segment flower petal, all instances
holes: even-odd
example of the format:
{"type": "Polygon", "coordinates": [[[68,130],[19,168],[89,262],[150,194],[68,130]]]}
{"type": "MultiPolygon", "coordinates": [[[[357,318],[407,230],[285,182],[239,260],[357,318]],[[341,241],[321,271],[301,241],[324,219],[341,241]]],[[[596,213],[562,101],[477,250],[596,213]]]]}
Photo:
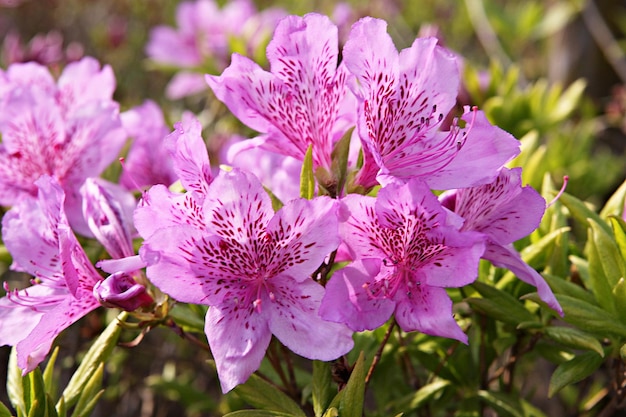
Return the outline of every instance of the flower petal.
{"type": "Polygon", "coordinates": [[[505,246],[494,244],[488,244],[487,248],[483,257],[491,262],[496,266],[506,268],[513,272],[521,280],[537,288],[538,296],[549,306],[563,316],[563,311],[550,288],[543,277],[536,271],[523,261],[517,251],[509,245],[505,246]]]}
{"type": "Polygon", "coordinates": [[[256,312],[251,305],[243,308],[235,304],[227,305],[209,308],[206,316],[205,331],[216,365],[223,393],[230,391],[237,385],[245,382],[252,373],[258,369],[271,339],[271,334],[268,329],[267,314],[256,312]]]}
{"type": "Polygon", "coordinates": [[[353,347],[352,332],[344,325],[323,320],[318,314],[319,307],[324,291],[322,286],[310,279],[296,284],[290,277],[280,276],[272,279],[271,286],[275,299],[267,304],[271,315],[269,326],[272,333],[293,352],[306,358],[327,361],[332,360],[350,351],[353,347]]]}
{"type": "Polygon", "coordinates": [[[461,329],[454,319],[452,312],[452,302],[444,288],[431,287],[427,285],[414,287],[410,295],[399,292],[395,316],[400,327],[405,331],[412,331],[417,330],[423,333],[431,335],[445,337],[455,339],[467,344],[468,340],[467,336],[461,329]]]}
{"type": "Polygon", "coordinates": [[[371,283],[380,270],[380,260],[367,259],[362,262],[357,262],[335,272],[326,286],[326,291],[320,307],[320,316],[325,320],[345,324],[354,331],[373,330],[379,327],[387,321],[395,309],[395,303],[391,299],[382,297],[376,298],[370,296],[364,288],[371,283]]]}

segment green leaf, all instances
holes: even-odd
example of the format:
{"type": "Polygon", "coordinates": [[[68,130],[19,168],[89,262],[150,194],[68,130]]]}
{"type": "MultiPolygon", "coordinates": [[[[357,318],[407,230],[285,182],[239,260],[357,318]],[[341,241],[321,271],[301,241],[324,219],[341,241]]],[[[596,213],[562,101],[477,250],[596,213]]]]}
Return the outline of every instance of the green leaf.
{"type": "Polygon", "coordinates": [[[53,378],[54,374],[54,368],[58,355],[59,349],[57,345],[52,352],[49,359],[43,374],[43,379],[46,391],[48,393],[52,394],[54,390],[54,382],[53,378]]]}
{"type": "Polygon", "coordinates": [[[402,398],[393,404],[393,409],[398,409],[408,413],[417,410],[442,390],[451,384],[448,380],[439,379],[421,387],[416,392],[402,398]]]}
{"type": "Polygon", "coordinates": [[[46,414],[46,417],[59,417],[59,416],[56,409],[54,405],[54,402],[52,398],[49,393],[46,393],[46,406],[45,410],[46,414]]]}
{"type": "Polygon", "coordinates": [[[521,405],[519,398],[499,392],[479,390],[477,396],[480,398],[495,410],[499,416],[524,417],[521,405]]]}
{"type": "Polygon", "coordinates": [[[347,169],[351,137],[352,135],[352,129],[350,129],[334,146],[331,156],[331,169],[333,177],[336,182],[336,195],[342,195],[342,191],[345,185],[347,176],[347,169]]]}
{"type": "Polygon", "coordinates": [[[621,253],[622,259],[626,259],[626,222],[620,217],[611,216],[610,219],[613,230],[613,234],[615,238],[616,243],[620,253],[621,253]]]}
{"type": "Polygon", "coordinates": [[[300,179],[300,195],[301,197],[309,200],[313,198],[315,190],[315,180],[313,171],[312,150],[312,145],[309,145],[303,162],[300,179]]]}
{"type": "Polygon", "coordinates": [[[28,417],[45,417],[46,400],[44,383],[42,373],[39,367],[37,367],[27,375],[24,379],[28,379],[28,383],[30,396],[30,409],[27,407],[28,417]]]}
{"type": "Polygon", "coordinates": [[[60,417],[66,417],[67,413],[67,407],[65,403],[65,400],[62,396],[58,402],[57,401],[56,408],[57,412],[59,416],[60,417]]]}
{"type": "Polygon", "coordinates": [[[331,370],[331,366],[329,363],[320,361],[313,361],[312,380],[312,396],[314,412],[316,417],[322,416],[327,408],[333,396],[333,388],[331,370]]]}
{"type": "Polygon", "coordinates": [[[561,294],[582,300],[590,304],[597,305],[595,298],[592,293],[580,285],[567,281],[563,278],[544,273],[542,275],[555,294],[561,294]]]}
{"type": "Polygon", "coordinates": [[[550,113],[550,121],[556,123],[560,122],[567,118],[578,105],[586,86],[586,81],[583,79],[578,79],[569,86],[563,93],[559,94],[560,97],[557,106],[550,113]]]}
{"type": "Polygon", "coordinates": [[[626,267],[624,263],[624,259],[619,249],[615,239],[612,233],[608,233],[595,222],[590,219],[590,225],[594,232],[594,239],[601,263],[610,286],[612,287],[616,284],[620,277],[626,276],[626,267]]]}
{"type": "Polygon", "coordinates": [[[624,181],[608,200],[605,204],[603,208],[600,213],[600,217],[606,219],[611,216],[615,216],[619,217],[623,215],[623,213],[626,195],[626,181],[624,181]]]}
{"type": "Polygon", "coordinates": [[[599,368],[603,361],[602,357],[594,352],[586,352],[562,364],[557,367],[550,380],[548,397],[551,397],[566,386],[580,381],[589,376],[599,368]]]}
{"type": "MultiPolygon", "coordinates": [[[[587,302],[561,294],[557,294],[556,297],[564,312],[563,320],[573,325],[593,334],[605,336],[609,333],[623,337],[626,337],[626,326],[621,323],[614,315],[601,308],[587,302]]],[[[531,298],[536,302],[541,302],[536,294],[529,294],[525,297],[531,298]]]]}
{"type": "Polygon", "coordinates": [[[324,413],[322,417],[339,417],[339,413],[336,407],[331,407],[324,413]]]}
{"type": "Polygon", "coordinates": [[[26,415],[26,405],[24,401],[24,391],[22,383],[22,376],[21,371],[17,365],[17,355],[15,347],[13,347],[10,354],[8,366],[7,381],[7,393],[11,403],[19,415],[26,415]]]}
{"type": "Polygon", "coordinates": [[[248,380],[243,384],[237,386],[233,391],[245,401],[254,407],[263,410],[283,413],[291,416],[306,417],[302,409],[288,396],[273,385],[254,374],[252,374],[248,380]]]}
{"type": "Polygon", "coordinates": [[[523,322],[537,321],[536,317],[525,308],[515,297],[503,291],[481,282],[477,281],[470,285],[485,298],[470,298],[466,300],[471,306],[482,313],[501,321],[516,325],[523,322]]]}
{"type": "MultiPolygon", "coordinates": [[[[116,344],[122,329],[120,323],[124,322],[127,316],[127,312],[122,312],[116,319],[112,321],[102,333],[94,342],[88,351],[63,392],[62,397],[67,408],[71,407],[76,404],[82,392],[100,365],[107,360],[116,344]]],[[[59,407],[59,403],[57,403],[57,408],[59,407]]]]}
{"type": "Polygon", "coordinates": [[[295,417],[291,414],[282,412],[266,410],[241,410],[226,414],[224,417],[295,417]]]}
{"type": "Polygon", "coordinates": [[[340,417],[362,417],[363,413],[363,409],[365,389],[365,383],[366,371],[364,362],[364,354],[362,350],[354,367],[348,382],[342,392],[343,393],[340,399],[338,409],[340,417]]]}
{"type": "Polygon", "coordinates": [[[620,279],[612,291],[615,303],[616,312],[622,323],[626,323],[626,282],[624,278],[620,278],[620,279]]]}
{"type": "Polygon", "coordinates": [[[78,400],[75,408],[72,414],[73,417],[86,416],[90,413],[89,406],[93,399],[102,395],[101,390],[102,382],[104,371],[104,363],[100,363],[98,367],[92,376],[87,382],[78,400]]]}
{"type": "Polygon", "coordinates": [[[565,346],[576,349],[580,349],[597,352],[602,357],[604,357],[604,351],[599,341],[594,337],[577,328],[561,327],[549,326],[544,329],[544,334],[549,338],[565,346]]]}
{"type": "Polygon", "coordinates": [[[575,219],[579,222],[584,225],[588,224],[588,219],[592,219],[609,234],[610,232],[610,228],[599,216],[582,201],[564,192],[558,200],[564,205],[565,205],[575,219]]]}
{"type": "Polygon", "coordinates": [[[72,416],[75,417],[85,417],[89,416],[97,404],[97,403],[104,393],[105,389],[102,389],[94,395],[92,397],[89,402],[82,407],[81,408],[81,413],[79,413],[75,410],[72,416]]]}
{"type": "Polygon", "coordinates": [[[12,417],[12,413],[10,411],[1,401],[0,403],[0,417],[12,417]]]}

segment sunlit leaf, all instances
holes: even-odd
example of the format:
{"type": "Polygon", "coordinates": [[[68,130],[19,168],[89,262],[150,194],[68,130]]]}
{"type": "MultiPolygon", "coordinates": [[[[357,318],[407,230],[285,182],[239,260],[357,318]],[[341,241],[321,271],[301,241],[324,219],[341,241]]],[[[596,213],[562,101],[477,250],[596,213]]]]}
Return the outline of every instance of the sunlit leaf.
{"type": "Polygon", "coordinates": [[[548,397],[551,397],[566,386],[583,380],[594,372],[599,368],[603,361],[602,357],[594,352],[585,352],[569,361],[559,365],[553,374],[550,380],[548,397]]]}
{"type": "Polygon", "coordinates": [[[254,407],[261,410],[283,413],[282,414],[299,417],[307,417],[302,410],[294,401],[275,386],[271,384],[254,374],[253,373],[245,383],[237,386],[233,391],[245,401],[254,407]]]}

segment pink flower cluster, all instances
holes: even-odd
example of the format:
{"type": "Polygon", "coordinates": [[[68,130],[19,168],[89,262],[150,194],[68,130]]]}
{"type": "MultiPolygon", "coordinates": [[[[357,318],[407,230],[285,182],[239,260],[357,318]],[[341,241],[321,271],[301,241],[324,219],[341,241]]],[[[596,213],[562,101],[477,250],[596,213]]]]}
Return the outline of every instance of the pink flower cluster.
{"type": "MultiPolygon", "coordinates": [[[[353,25],[339,60],[338,28],[325,15],[287,16],[279,22],[267,50],[270,71],[236,53],[220,76],[206,75],[207,84],[241,122],[260,133],[259,137],[235,143],[228,152],[230,167],[213,173],[197,119],[187,113],[162,143],[156,143],[167,131],[159,110],[150,102],[119,117],[112,98],[113,80],[109,69],[87,59],[68,67],[56,84],[42,68],[26,64],[0,73],[0,129],[2,133],[0,203],[13,206],[3,220],[4,239],[15,260],[14,267],[36,276],[32,288],[10,292],[0,303],[0,342],[17,346],[20,366],[27,371],[40,363],[58,332],[98,305],[128,309],[149,308],[153,300],[146,291],[141,267],[152,284],[179,302],[208,305],[205,330],[224,393],[246,380],[261,364],[272,335],[298,355],[315,360],[333,360],[353,349],[352,332],[378,328],[392,317],[403,330],[451,338],[467,343],[467,337],[456,321],[446,288],[461,287],[476,280],[480,258],[507,269],[538,289],[540,297],[560,314],[561,308],[543,278],[523,261],[511,244],[538,228],[546,203],[534,189],[521,185],[521,169],[504,166],[520,152],[517,139],[489,123],[482,112],[472,108],[446,126],[460,84],[456,57],[431,38],[419,38],[407,49],[397,51],[382,20],[365,17],[353,25]],[[143,194],[131,221],[128,213],[134,202],[122,188],[95,178],[119,153],[127,135],[135,137],[122,183],[131,189],[134,175],[142,186],[156,184],[143,194]],[[101,241],[113,259],[98,264],[111,275],[103,281],[81,248],[71,228],[101,241]],[[313,198],[299,197],[300,170],[309,152],[318,184],[313,198]],[[138,257],[131,243],[136,232],[144,240],[138,257]],[[179,193],[166,187],[178,179],[187,192],[179,193]],[[22,316],[30,324],[11,334],[22,316]],[[329,275],[337,260],[348,265],[329,275]]],[[[195,31],[207,21],[198,19],[197,26],[156,32],[149,47],[153,52],[168,45],[178,52],[170,57],[179,65],[197,66],[202,58],[184,48],[187,42],[199,42],[195,31]]],[[[207,0],[181,6],[180,12],[201,19],[215,5],[207,0]]]]}

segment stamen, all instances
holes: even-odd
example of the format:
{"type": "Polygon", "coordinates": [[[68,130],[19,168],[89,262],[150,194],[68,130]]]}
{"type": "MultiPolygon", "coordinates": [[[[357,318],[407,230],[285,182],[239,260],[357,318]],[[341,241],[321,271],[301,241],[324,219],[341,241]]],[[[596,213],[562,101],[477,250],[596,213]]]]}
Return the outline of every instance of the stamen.
{"type": "Polygon", "coordinates": [[[565,175],[563,178],[563,183],[561,188],[559,192],[551,202],[547,204],[546,208],[548,208],[552,206],[562,195],[564,193],[569,180],[569,176],[565,175]]]}

